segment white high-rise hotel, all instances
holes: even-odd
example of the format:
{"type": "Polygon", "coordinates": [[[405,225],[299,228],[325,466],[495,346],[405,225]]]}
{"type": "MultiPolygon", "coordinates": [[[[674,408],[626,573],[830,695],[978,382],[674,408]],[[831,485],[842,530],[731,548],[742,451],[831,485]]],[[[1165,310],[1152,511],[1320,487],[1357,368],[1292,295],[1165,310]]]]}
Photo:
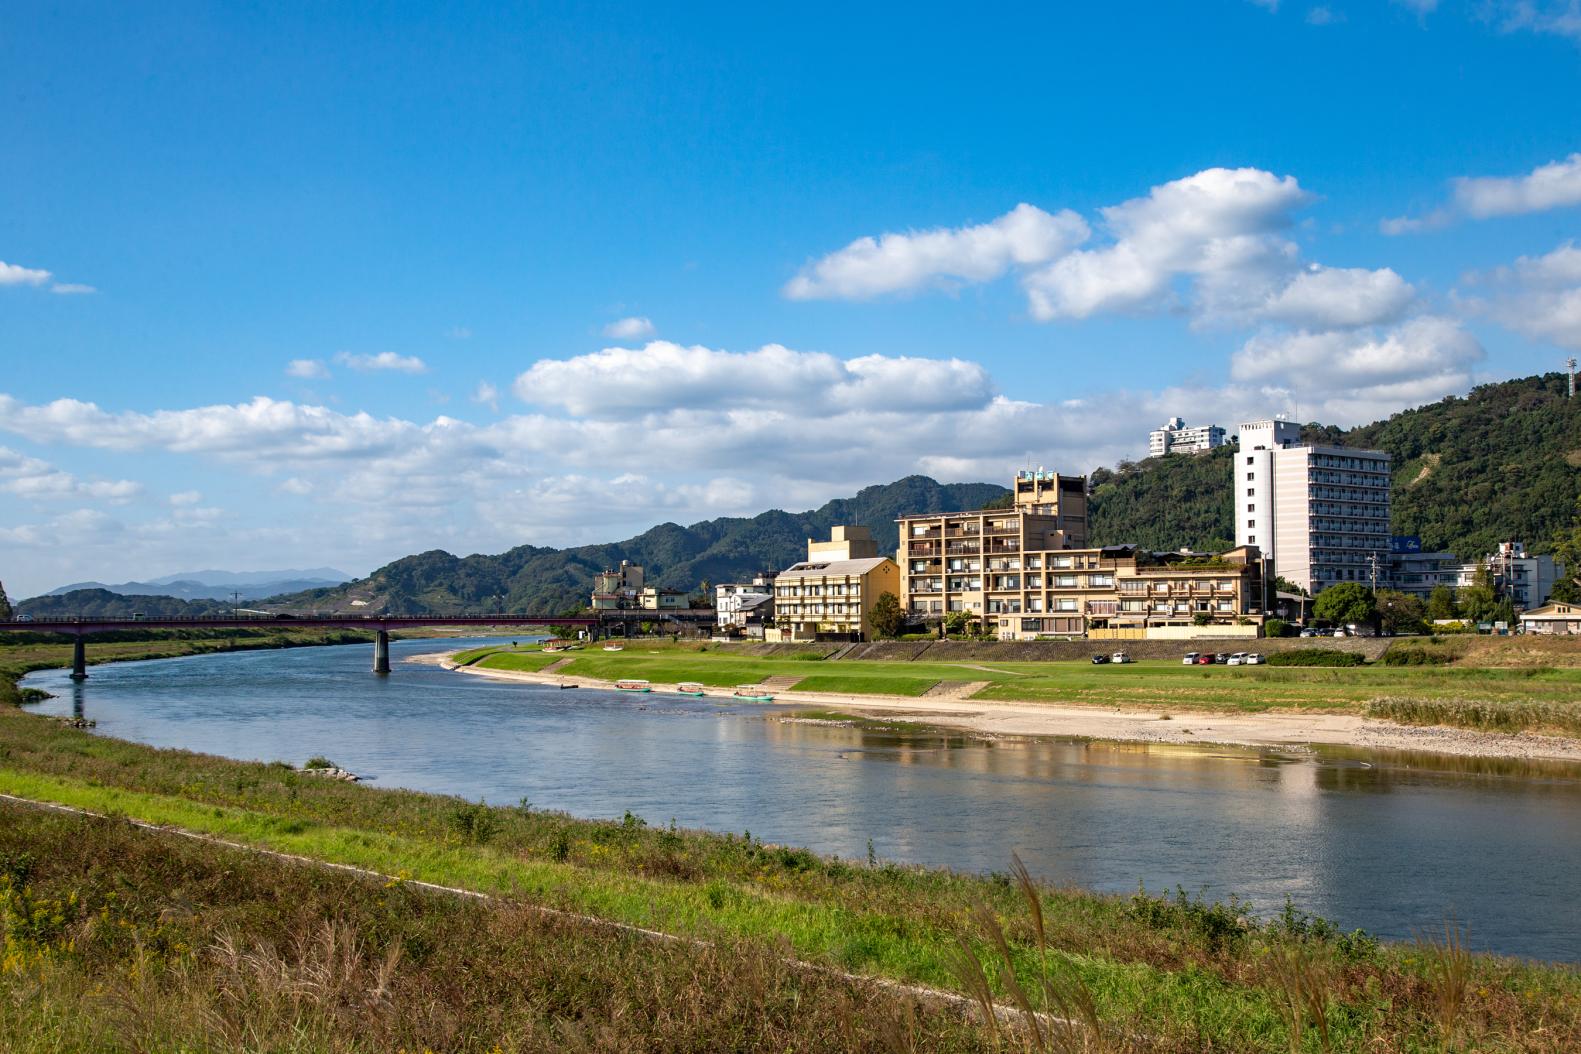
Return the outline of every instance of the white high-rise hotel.
{"type": "Polygon", "coordinates": [[[1234,476],[1236,545],[1257,545],[1271,564],[1272,572],[1314,594],[1339,582],[1354,581],[1369,584],[1385,585],[1390,547],[1390,455],[1379,451],[1301,444],[1300,424],[1276,419],[1240,424],[1234,476]]]}

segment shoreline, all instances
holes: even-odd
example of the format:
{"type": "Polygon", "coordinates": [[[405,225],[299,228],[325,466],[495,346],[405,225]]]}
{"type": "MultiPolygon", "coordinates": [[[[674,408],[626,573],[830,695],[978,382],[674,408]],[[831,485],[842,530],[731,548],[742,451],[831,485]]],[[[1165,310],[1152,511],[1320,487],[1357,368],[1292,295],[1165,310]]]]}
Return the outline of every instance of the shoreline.
{"type": "MultiPolygon", "coordinates": [[[[1233,746],[1263,748],[1326,746],[1532,761],[1581,762],[1581,739],[1523,733],[1499,733],[1443,726],[1404,725],[1354,714],[1276,711],[1253,714],[1192,711],[1173,713],[1149,708],[1099,708],[1046,703],[784,691],[774,691],[775,703],[883,712],[885,716],[993,736],[1074,738],[1165,745],[1233,746]]],[[[594,678],[457,666],[451,652],[412,657],[408,661],[436,665],[453,672],[532,684],[614,690],[614,682],[594,678]]],[[[704,697],[733,699],[732,689],[709,687],[704,697]]],[[[655,692],[673,691],[676,685],[654,682],[655,692]]]]}

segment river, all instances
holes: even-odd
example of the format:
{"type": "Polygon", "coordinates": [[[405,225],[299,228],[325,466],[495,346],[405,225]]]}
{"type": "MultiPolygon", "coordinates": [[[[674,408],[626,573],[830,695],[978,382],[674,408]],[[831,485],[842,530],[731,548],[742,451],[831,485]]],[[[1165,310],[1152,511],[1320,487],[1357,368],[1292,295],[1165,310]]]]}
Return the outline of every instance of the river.
{"type": "Polygon", "coordinates": [[[1292,899],[1298,908],[1396,940],[1441,930],[1447,916],[1462,922],[1477,949],[1543,959],[1581,962],[1581,766],[1334,750],[1311,753],[1100,743],[1054,739],[985,741],[961,735],[886,732],[788,722],[794,708],[498,682],[399,660],[479,643],[449,639],[393,642],[391,677],[372,676],[369,645],[241,652],[96,666],[80,687],[59,670],[30,675],[24,683],[57,694],[35,711],[92,717],[101,735],[246,759],[302,762],[315,753],[388,785],[608,818],[630,811],[654,823],[732,832],[861,860],[871,847],[883,859],[980,872],[1006,870],[1014,850],[1041,879],[1112,892],[1176,889],[1223,900],[1236,894],[1266,915],[1292,899]]]}

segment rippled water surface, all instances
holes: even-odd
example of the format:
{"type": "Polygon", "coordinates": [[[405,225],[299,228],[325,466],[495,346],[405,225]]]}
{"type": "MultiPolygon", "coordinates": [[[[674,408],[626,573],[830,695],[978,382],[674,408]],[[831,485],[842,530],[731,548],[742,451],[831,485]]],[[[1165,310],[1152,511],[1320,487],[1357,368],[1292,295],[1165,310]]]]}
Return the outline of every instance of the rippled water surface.
{"type": "Polygon", "coordinates": [[[740,833],[862,859],[870,840],[880,857],[974,871],[1004,870],[1014,849],[1042,878],[1110,891],[1183,887],[1213,897],[1241,896],[1266,913],[1292,898],[1300,908],[1395,939],[1440,928],[1447,914],[1465,922],[1476,947],[1539,958],[1581,960],[1581,768],[1345,752],[1312,755],[1046,740],[980,741],[958,736],[908,735],[783,722],[791,708],[501,683],[398,660],[472,642],[396,641],[392,676],[372,676],[370,645],[234,653],[93,667],[87,684],[75,687],[61,670],[32,675],[26,683],[58,694],[38,711],[93,717],[101,734],[247,759],[303,761],[315,753],[390,785],[563,810],[583,817],[615,817],[629,809],[651,821],[740,833]]]}

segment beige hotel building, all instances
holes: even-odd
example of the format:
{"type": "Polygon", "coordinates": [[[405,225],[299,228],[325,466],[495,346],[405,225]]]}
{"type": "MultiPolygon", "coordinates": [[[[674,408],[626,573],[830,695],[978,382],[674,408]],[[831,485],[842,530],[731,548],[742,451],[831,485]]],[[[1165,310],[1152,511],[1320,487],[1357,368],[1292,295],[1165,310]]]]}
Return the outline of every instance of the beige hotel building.
{"type": "Polygon", "coordinates": [[[1211,634],[1213,629],[1262,623],[1263,561],[1256,547],[1244,547],[1219,555],[1145,553],[1132,546],[1088,547],[1086,479],[1040,471],[1018,473],[1013,485],[1013,506],[1008,509],[915,515],[899,518],[902,603],[912,620],[936,623],[958,611],[1001,639],[1034,639],[1045,636],[1080,636],[1096,631],[1162,630],[1172,635],[1211,634]]]}

